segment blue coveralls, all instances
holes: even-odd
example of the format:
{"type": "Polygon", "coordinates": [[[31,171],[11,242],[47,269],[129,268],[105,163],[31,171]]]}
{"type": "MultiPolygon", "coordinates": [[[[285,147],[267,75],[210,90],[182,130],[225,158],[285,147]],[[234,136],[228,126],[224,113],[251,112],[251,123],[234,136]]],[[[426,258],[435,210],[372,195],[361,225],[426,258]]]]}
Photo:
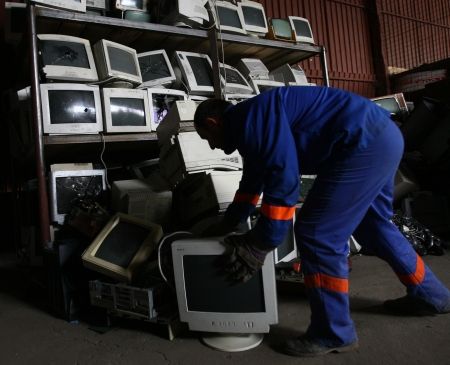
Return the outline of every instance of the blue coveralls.
{"type": "Polygon", "coordinates": [[[356,340],[356,333],[349,311],[348,286],[348,240],[352,233],[358,242],[389,263],[410,294],[422,298],[439,310],[449,302],[450,292],[434,275],[391,221],[394,179],[403,151],[403,139],[399,130],[386,111],[367,99],[338,89],[308,86],[304,87],[284,87],[271,90],[227,109],[224,120],[226,139],[225,153],[230,153],[237,149],[244,158],[243,176],[233,202],[224,216],[232,224],[245,220],[254,208],[262,192],[263,198],[260,217],[254,229],[261,242],[275,247],[281,243],[292,221],[299,195],[299,174],[317,175],[315,183],[309,193],[296,221],[295,232],[312,313],[307,335],[325,345],[346,345],[356,340]]]}

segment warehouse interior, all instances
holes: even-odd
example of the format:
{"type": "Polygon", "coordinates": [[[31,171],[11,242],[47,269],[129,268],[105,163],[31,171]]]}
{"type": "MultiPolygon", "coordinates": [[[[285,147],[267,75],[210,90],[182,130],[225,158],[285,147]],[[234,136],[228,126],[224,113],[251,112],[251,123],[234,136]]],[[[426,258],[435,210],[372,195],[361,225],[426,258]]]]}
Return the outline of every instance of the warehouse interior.
{"type": "MultiPolygon", "coordinates": [[[[192,121],[198,104],[210,98],[224,99],[236,105],[270,89],[285,87],[338,88],[371,100],[388,113],[403,135],[404,151],[395,175],[392,222],[445,287],[450,288],[450,81],[450,4],[443,0],[421,1],[385,0],[190,0],[13,0],[0,7],[0,24],[4,62],[2,94],[0,202],[4,208],[0,249],[0,344],[2,364],[44,363],[157,364],[232,363],[391,364],[448,364],[450,314],[390,313],[382,302],[405,295],[405,288],[390,267],[359,244],[353,235],[348,242],[350,312],[358,334],[359,348],[351,352],[301,359],[283,354],[283,340],[304,334],[311,318],[302,262],[293,227],[317,175],[300,175],[300,194],[290,219],[290,228],[281,245],[268,256],[260,275],[265,308],[243,325],[265,328],[247,331],[255,333],[248,348],[218,349],[205,340],[211,325],[227,326],[241,316],[221,316],[209,306],[243,308],[254,299],[251,292],[213,290],[213,263],[199,260],[189,268],[181,251],[187,250],[204,255],[223,255],[223,245],[198,235],[210,223],[221,219],[236,197],[245,164],[237,151],[228,156],[199,137],[192,121]],[[197,288],[199,316],[191,316],[183,301],[191,288],[185,283],[190,275],[197,288]],[[77,120],[76,111],[85,117],[77,120]]],[[[252,231],[262,213],[262,198],[255,200],[256,211],[237,229],[240,233],[252,231]]],[[[247,338],[242,327],[236,339],[247,338]]]]}

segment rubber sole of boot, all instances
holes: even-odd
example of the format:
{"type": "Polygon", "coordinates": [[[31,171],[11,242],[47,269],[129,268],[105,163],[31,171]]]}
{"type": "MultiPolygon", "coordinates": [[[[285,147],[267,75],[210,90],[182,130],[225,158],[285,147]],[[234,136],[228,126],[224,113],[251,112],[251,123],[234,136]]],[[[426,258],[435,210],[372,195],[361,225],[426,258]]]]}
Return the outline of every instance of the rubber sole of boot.
{"type": "Polygon", "coordinates": [[[314,352],[303,352],[295,351],[295,349],[291,348],[284,348],[284,353],[290,355],[290,356],[303,357],[312,357],[325,355],[331,353],[343,353],[352,351],[360,347],[358,341],[356,341],[352,343],[351,344],[339,347],[331,347],[329,348],[323,347],[323,350],[318,351],[314,352]]]}

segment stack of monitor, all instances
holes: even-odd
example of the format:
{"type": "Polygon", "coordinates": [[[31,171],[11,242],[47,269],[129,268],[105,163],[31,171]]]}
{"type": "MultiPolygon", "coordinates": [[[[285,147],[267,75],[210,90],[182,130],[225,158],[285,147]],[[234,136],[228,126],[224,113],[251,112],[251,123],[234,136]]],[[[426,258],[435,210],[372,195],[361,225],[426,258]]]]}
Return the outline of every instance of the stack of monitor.
{"type": "Polygon", "coordinates": [[[304,71],[299,65],[294,65],[292,66],[288,64],[284,64],[276,69],[270,71],[270,76],[276,81],[283,82],[287,86],[293,86],[298,85],[307,86],[312,85],[308,81],[304,71]]]}
{"type": "Polygon", "coordinates": [[[156,18],[160,23],[182,27],[199,27],[206,26],[210,19],[209,18],[208,10],[206,8],[208,1],[204,0],[176,0],[172,1],[162,0],[154,0],[154,4],[153,8],[157,10],[156,18]]]}
{"type": "Polygon", "coordinates": [[[308,19],[302,17],[294,16],[288,16],[288,19],[278,18],[273,18],[269,19],[268,32],[268,38],[276,40],[296,42],[298,43],[315,44],[315,43],[311,27],[308,19]]]}

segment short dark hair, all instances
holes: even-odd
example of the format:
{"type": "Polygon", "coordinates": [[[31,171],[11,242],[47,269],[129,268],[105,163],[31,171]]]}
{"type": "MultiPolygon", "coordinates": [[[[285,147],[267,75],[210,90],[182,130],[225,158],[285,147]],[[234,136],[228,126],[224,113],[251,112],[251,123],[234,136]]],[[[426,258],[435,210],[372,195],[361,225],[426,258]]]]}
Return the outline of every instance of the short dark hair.
{"type": "Polygon", "coordinates": [[[206,119],[210,117],[214,117],[220,119],[221,119],[225,111],[231,104],[230,102],[220,99],[207,99],[199,104],[196,110],[194,117],[194,125],[197,126],[203,127],[206,119]]]}

